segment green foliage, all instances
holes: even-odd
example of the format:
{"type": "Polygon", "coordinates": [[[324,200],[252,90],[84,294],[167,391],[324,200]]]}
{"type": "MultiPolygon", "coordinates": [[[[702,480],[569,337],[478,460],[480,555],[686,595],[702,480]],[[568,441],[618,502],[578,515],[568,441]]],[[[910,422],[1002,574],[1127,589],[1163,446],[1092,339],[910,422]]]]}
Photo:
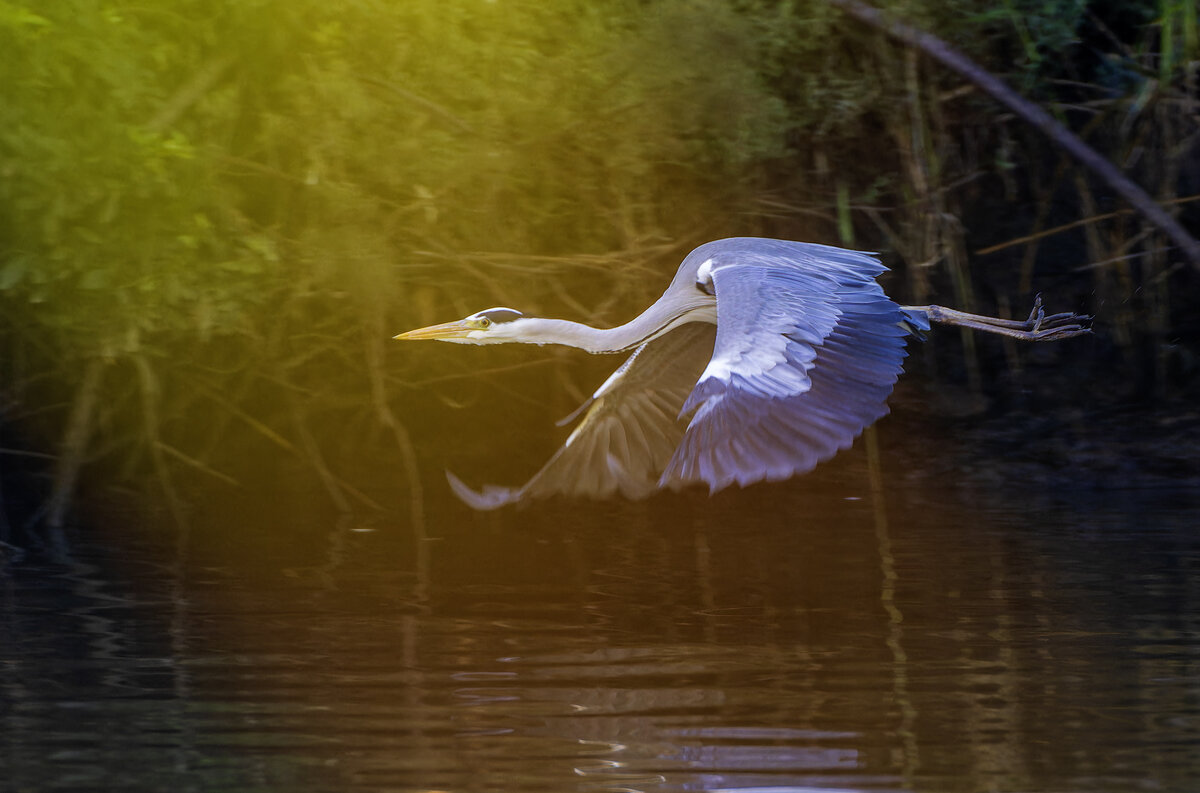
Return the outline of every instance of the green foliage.
{"type": "MultiPolygon", "coordinates": [[[[623,317],[656,293],[674,261],[615,280],[605,267],[572,266],[567,257],[690,243],[718,235],[793,227],[797,237],[847,238],[870,204],[874,228],[910,226],[929,238],[924,249],[892,233],[885,241],[921,263],[948,246],[929,222],[958,212],[947,184],[988,171],[1005,180],[1052,154],[1020,147],[992,110],[938,98],[958,84],[821,3],[802,0],[406,0],[155,0],[127,2],[0,0],[0,342],[9,382],[57,384],[5,400],[67,404],[83,360],[152,361],[161,390],[121,377],[104,377],[104,445],[136,461],[149,442],[142,421],[148,399],[192,460],[220,447],[223,428],[239,421],[281,438],[298,394],[341,420],[362,414],[363,394],[414,379],[401,362],[386,371],[379,345],[389,334],[446,312],[500,301],[536,310],[564,303],[582,284],[614,298],[623,317]],[[214,433],[202,443],[190,434],[199,422],[214,433]],[[225,419],[195,422],[204,409],[225,419]],[[776,217],[762,217],[765,196],[776,217]]],[[[1060,96],[1059,77],[1145,97],[1151,79],[1185,81],[1197,58],[1195,0],[1098,4],[1077,0],[947,1],[893,4],[909,20],[942,32],[1035,95],[1060,96]]]]}
{"type": "MultiPolygon", "coordinates": [[[[208,378],[218,392],[238,378],[253,393],[260,375],[311,387],[343,377],[346,345],[384,335],[384,312],[411,313],[420,285],[462,293],[490,291],[496,280],[485,272],[431,267],[428,252],[505,251],[556,254],[617,249],[679,234],[677,212],[689,223],[732,206],[755,162],[783,152],[784,107],[763,85],[755,68],[759,27],[723,2],[604,5],[587,2],[417,2],[284,0],[109,3],[63,0],[50,5],[6,0],[0,7],[0,84],[5,85],[0,161],[2,339],[31,366],[12,376],[40,382],[40,366],[66,373],[65,388],[87,358],[157,360],[168,402],[186,377],[208,378]]],[[[106,417],[116,442],[142,436],[136,412],[106,417]]],[[[108,405],[138,406],[160,392],[122,399],[129,378],[107,379],[108,405]]],[[[528,286],[534,301],[552,285],[527,268],[512,287],[528,286]]]]}
{"type": "Polygon", "coordinates": [[[5,119],[0,128],[0,195],[6,223],[0,273],[7,309],[25,317],[21,302],[46,306],[32,313],[43,330],[76,340],[71,350],[115,352],[136,347],[142,335],[188,331],[240,308],[238,295],[217,280],[262,259],[244,240],[222,228],[222,195],[216,177],[218,152],[210,143],[230,121],[227,117],[170,126],[160,120],[166,106],[202,60],[201,46],[180,16],[189,10],[180,5],[172,12],[143,7],[124,10],[65,0],[34,11],[7,4],[1,35],[0,79],[6,87],[5,119]]]}
{"type": "Polygon", "coordinates": [[[1081,44],[1081,30],[1088,25],[1089,3],[1085,0],[1005,0],[998,4],[986,4],[971,15],[970,22],[986,30],[995,30],[998,35],[1009,34],[1017,46],[1008,51],[1014,68],[1021,74],[1022,82],[1021,89],[1027,91],[1048,79],[1064,76],[1063,70],[1077,61],[1073,50],[1081,44]]]}

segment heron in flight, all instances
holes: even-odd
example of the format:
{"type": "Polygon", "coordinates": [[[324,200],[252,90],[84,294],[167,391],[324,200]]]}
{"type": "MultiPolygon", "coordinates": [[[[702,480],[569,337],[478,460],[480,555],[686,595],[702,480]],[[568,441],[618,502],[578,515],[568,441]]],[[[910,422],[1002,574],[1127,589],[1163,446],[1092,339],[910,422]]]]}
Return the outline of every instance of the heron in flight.
{"type": "Polygon", "coordinates": [[[527,483],[514,489],[489,485],[475,492],[447,471],[452,489],[468,504],[480,510],[552,495],[643,498],[658,490],[704,483],[712,493],[731,485],[785,479],[806,472],[850,445],[863,430],[888,412],[887,399],[902,369],[906,337],[928,331],[931,320],[1030,341],[1063,339],[1087,333],[1086,317],[1068,313],[1045,316],[1039,299],[1025,322],[969,314],[937,306],[900,306],[887,297],[875,279],[886,270],[872,254],[816,244],[761,238],[730,238],[702,244],[685,258],[664,294],[638,317],[618,327],[602,329],[564,320],[527,317],[512,308],[494,307],[458,320],[401,333],[393,338],[483,345],[508,343],[561,344],[596,353],[630,353],[623,363],[570,418],[583,415],[565,443],[527,483]]]}

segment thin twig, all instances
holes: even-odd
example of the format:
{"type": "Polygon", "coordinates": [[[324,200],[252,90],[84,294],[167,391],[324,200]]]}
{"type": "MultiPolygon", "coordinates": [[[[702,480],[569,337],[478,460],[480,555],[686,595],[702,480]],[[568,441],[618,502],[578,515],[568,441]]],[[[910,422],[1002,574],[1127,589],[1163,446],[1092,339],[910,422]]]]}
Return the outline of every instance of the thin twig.
{"type": "Polygon", "coordinates": [[[85,457],[93,423],[93,413],[99,393],[104,362],[98,357],[91,357],[85,365],[82,380],[78,386],[54,475],[52,492],[46,507],[47,525],[54,529],[61,528],[72,500],[79,473],[85,457]]]}
{"type": "Polygon", "coordinates": [[[159,410],[161,403],[161,390],[158,379],[146,356],[142,354],[133,356],[133,362],[138,373],[139,388],[142,399],[142,413],[145,438],[149,445],[150,457],[164,494],[168,508],[180,529],[186,527],[185,512],[179,499],[163,454],[164,445],[160,441],[160,429],[159,410]]]}
{"type": "Polygon", "coordinates": [[[449,122],[461,132],[474,134],[475,130],[472,126],[455,114],[441,105],[393,83],[367,76],[359,75],[359,79],[363,82],[379,87],[410,103],[418,106],[449,122]]]}
{"type": "Polygon", "coordinates": [[[212,59],[203,65],[172,97],[146,125],[149,130],[160,133],[170,127],[194,104],[215,86],[237,60],[233,55],[227,53],[212,59]]]}
{"type": "Polygon", "coordinates": [[[161,441],[156,441],[155,445],[164,452],[184,463],[226,483],[239,488],[242,484],[234,478],[179,450],[161,441]]]}
{"type": "MultiPolygon", "coordinates": [[[[983,255],[993,253],[1011,246],[1023,244],[1070,230],[1079,227],[1124,215],[1133,214],[1135,210],[1126,208],[1091,216],[1010,240],[974,251],[976,255],[983,255]]],[[[1190,196],[1163,201],[1163,205],[1175,205],[1200,200],[1200,195],[1190,196]]]]}

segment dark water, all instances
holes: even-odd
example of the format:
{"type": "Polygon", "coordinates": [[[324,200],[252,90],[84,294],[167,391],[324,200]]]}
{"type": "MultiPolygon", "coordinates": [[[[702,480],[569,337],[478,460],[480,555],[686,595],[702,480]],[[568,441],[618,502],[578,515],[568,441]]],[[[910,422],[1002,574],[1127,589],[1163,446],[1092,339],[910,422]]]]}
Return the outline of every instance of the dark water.
{"type": "Polygon", "coordinates": [[[1105,791],[1200,790],[1200,497],[1167,489],[1058,494],[1033,486],[981,490],[895,486],[880,503],[863,487],[816,476],[738,493],[659,498],[643,505],[563,504],[482,517],[442,502],[429,508],[422,542],[402,519],[361,524],[324,516],[315,493],[199,503],[184,534],[167,521],[111,514],[72,534],[64,559],[32,551],[0,576],[0,785],[4,790],[387,791],[1105,791]]]}

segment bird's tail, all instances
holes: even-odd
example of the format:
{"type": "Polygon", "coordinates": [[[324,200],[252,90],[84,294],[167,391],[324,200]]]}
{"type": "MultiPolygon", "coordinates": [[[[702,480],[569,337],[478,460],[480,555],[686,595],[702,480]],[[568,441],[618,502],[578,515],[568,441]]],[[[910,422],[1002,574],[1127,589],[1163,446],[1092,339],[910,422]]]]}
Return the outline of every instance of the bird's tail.
{"type": "Polygon", "coordinates": [[[907,333],[923,341],[927,340],[931,327],[930,320],[925,307],[909,307],[901,306],[902,318],[900,325],[907,333]]]}

